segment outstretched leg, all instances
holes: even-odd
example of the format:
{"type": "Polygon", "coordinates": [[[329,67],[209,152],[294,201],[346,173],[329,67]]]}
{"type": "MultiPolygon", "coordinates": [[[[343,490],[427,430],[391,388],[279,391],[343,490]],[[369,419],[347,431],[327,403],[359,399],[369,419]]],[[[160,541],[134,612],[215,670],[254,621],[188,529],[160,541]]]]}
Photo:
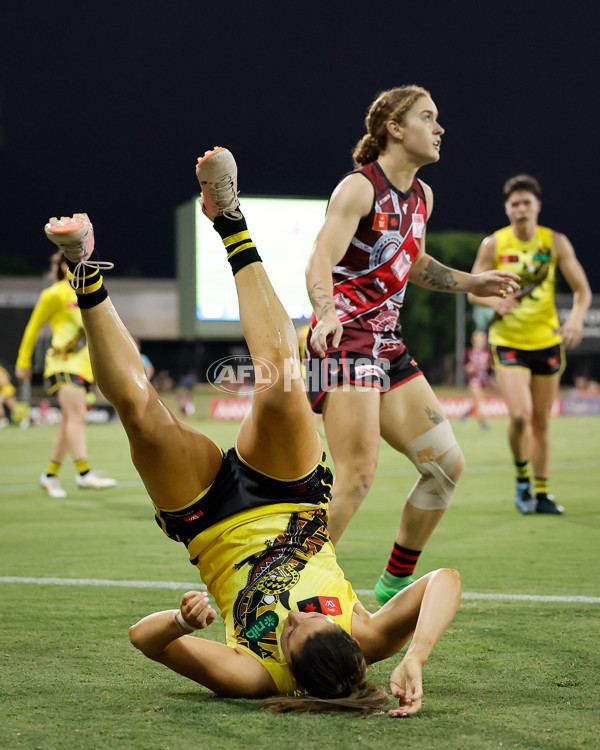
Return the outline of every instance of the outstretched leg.
{"type": "Polygon", "coordinates": [[[97,262],[93,257],[93,231],[87,215],[76,215],[72,218],[53,219],[46,227],[47,236],[59,246],[68,259],[87,336],[94,375],[100,389],[117,410],[128,436],[133,460],[153,502],[159,507],[167,510],[180,508],[191,501],[213,481],[221,465],[221,451],[212,441],[175,418],[159,398],[146,376],[137,346],[120,319],[105,291],[97,262]]]}
{"type": "Polygon", "coordinates": [[[241,425],[236,446],[242,458],[257,470],[281,479],[294,479],[311,471],[320,459],[321,445],[307,397],[301,372],[297,335],[292,322],[274,291],[248,230],[237,200],[237,168],[233,157],[226,149],[216,148],[198,160],[196,171],[202,191],[203,210],[223,240],[234,275],[239,302],[241,323],[251,357],[268,361],[272,379],[272,386],[254,394],[252,408],[241,425]]]}

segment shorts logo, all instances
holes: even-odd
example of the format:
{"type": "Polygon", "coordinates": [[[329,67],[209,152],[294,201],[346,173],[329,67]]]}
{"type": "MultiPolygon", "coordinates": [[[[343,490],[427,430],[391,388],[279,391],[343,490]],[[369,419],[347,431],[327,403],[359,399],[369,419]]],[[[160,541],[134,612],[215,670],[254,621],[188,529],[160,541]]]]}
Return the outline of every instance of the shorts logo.
{"type": "Polygon", "coordinates": [[[373,227],[374,231],[398,231],[400,227],[400,214],[376,213],[374,218],[373,227]]]}
{"type": "Polygon", "coordinates": [[[333,596],[316,596],[297,602],[298,610],[302,612],[317,612],[329,616],[342,615],[342,610],[339,599],[333,596]]]}
{"type": "Polygon", "coordinates": [[[197,520],[202,517],[203,517],[204,513],[201,511],[196,511],[193,515],[182,518],[184,522],[192,522],[197,520]]]}
{"type": "Polygon", "coordinates": [[[248,640],[255,643],[261,640],[267,635],[275,630],[279,622],[279,616],[274,612],[266,612],[258,617],[252,625],[243,631],[243,633],[248,640]]]}
{"type": "Polygon", "coordinates": [[[550,367],[554,367],[558,366],[560,361],[558,357],[554,356],[548,358],[547,362],[550,367]]]}
{"type": "Polygon", "coordinates": [[[382,368],[375,365],[357,365],[355,368],[355,377],[356,381],[364,380],[369,377],[375,377],[383,379],[386,375],[382,368]]]}
{"type": "Polygon", "coordinates": [[[412,219],[413,222],[412,227],[412,233],[414,238],[418,239],[422,238],[425,227],[425,222],[424,217],[420,214],[413,214],[412,219]]]}

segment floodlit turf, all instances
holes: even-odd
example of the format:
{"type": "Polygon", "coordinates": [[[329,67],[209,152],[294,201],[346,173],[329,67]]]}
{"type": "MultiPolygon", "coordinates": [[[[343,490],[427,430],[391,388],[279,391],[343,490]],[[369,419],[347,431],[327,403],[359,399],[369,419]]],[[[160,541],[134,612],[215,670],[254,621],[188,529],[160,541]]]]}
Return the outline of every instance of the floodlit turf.
{"type": "MultiPolygon", "coordinates": [[[[158,749],[280,747],[324,750],[357,747],[424,749],[551,748],[557,750],[598,746],[600,659],[598,645],[600,603],[464,599],[452,627],[434,651],[425,671],[425,697],[423,713],[409,720],[391,720],[382,715],[366,721],[340,716],[277,716],[257,711],[257,702],[222,699],[141,656],[128,642],[127,626],[152,610],[175,607],[183,590],[0,582],[0,688],[2,695],[0,748],[57,748],[131,748],[158,749]]],[[[452,423],[467,460],[467,468],[450,509],[422,555],[417,572],[448,565],[460,569],[465,593],[600,597],[600,541],[598,499],[600,492],[599,423],[598,419],[554,419],[551,490],[566,508],[565,517],[520,517],[512,503],[512,479],[503,421],[493,421],[491,430],[483,434],[474,422],[452,423]]],[[[0,577],[196,582],[198,572],[187,562],[185,550],[162,535],[152,518],[151,506],[132,465],[121,425],[91,425],[88,432],[92,462],[120,481],[119,487],[101,492],[76,489],[69,463],[63,469],[66,500],[50,500],[36,484],[46,461],[54,428],[8,429],[0,430],[0,577]]],[[[414,471],[407,461],[382,444],[380,467],[372,492],[339,545],[340,562],[357,590],[370,590],[387,558],[405,496],[414,481],[414,471]]],[[[237,426],[196,422],[198,426],[224,445],[232,443],[237,426]]],[[[370,678],[386,684],[394,659],[372,667],[370,678]]],[[[223,639],[223,627],[215,623],[205,635],[223,639]]],[[[360,596],[369,608],[376,607],[372,594],[360,596]]]]}

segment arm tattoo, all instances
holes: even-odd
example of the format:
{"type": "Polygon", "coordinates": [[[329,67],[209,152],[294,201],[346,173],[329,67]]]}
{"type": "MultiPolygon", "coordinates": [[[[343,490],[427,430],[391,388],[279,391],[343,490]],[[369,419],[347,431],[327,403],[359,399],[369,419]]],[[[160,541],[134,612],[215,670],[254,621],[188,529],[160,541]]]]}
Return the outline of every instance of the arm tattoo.
{"type": "Polygon", "coordinates": [[[311,289],[308,290],[309,296],[315,312],[319,318],[320,318],[334,308],[334,303],[331,294],[321,286],[319,282],[315,282],[311,289]]]}
{"type": "Polygon", "coordinates": [[[429,284],[435,289],[449,291],[459,283],[455,280],[451,269],[432,258],[431,258],[422,275],[422,281],[429,284]]]}
{"type": "Polygon", "coordinates": [[[444,417],[434,410],[426,406],[425,411],[431,422],[435,425],[437,425],[444,421],[444,417]]]}

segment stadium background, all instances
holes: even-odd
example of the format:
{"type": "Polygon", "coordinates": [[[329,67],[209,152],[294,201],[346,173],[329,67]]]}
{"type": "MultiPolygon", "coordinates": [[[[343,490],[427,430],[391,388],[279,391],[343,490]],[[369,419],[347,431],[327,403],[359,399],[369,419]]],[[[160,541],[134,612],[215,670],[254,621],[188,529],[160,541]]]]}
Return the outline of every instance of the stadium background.
{"type": "MultiPolygon", "coordinates": [[[[192,165],[202,150],[221,143],[233,149],[240,166],[242,195],[295,195],[325,197],[351,165],[350,150],[362,133],[366,107],[377,91],[404,83],[419,83],[432,91],[445,131],[440,162],[421,171],[437,197],[430,233],[460,232],[479,238],[504,224],[501,185],[509,175],[525,170],[539,178],[545,195],[541,221],[568,234],[598,295],[600,291],[595,200],[599,166],[597,35],[600,6],[577,1],[559,7],[540,2],[380,4],[368,7],[353,0],[304,5],[231,3],[209,6],[188,0],[157,7],[139,1],[78,4],[70,0],[57,4],[13,4],[3,9],[0,33],[0,360],[12,369],[16,346],[41,285],[51,250],[40,229],[49,215],[87,210],[94,220],[105,257],[118,261],[118,272],[106,281],[120,309],[137,321],[145,350],[159,369],[164,361],[176,378],[214,356],[207,342],[178,335],[175,235],[175,208],[197,194],[192,165]]],[[[493,449],[483,444],[475,423],[456,426],[473,472],[423,560],[423,569],[452,563],[461,569],[466,591],[588,598],[579,602],[467,602],[432,667],[433,698],[418,721],[394,727],[324,719],[276,722],[305,748],[338,746],[326,727],[338,730],[340,747],[357,746],[363,734],[395,748],[399,731],[409,747],[556,747],[592,746],[598,713],[597,649],[593,637],[597,606],[597,420],[562,420],[556,428],[556,496],[569,496],[569,516],[531,529],[515,511],[505,491],[512,480],[502,424],[491,431],[493,449]],[[474,532],[480,545],[464,543],[474,532]]],[[[195,740],[209,732],[230,748],[273,741],[249,707],[196,701],[197,691],[139,664],[125,640],[133,616],[176,604],[175,593],[134,595],[77,588],[70,597],[31,584],[3,583],[7,747],[177,747],[178,736],[195,740]],[[92,643],[91,656],[79,653],[80,643],[92,643]],[[236,719],[241,737],[233,736],[229,715],[236,719]],[[139,732],[144,728],[156,738],[142,743],[139,732]],[[123,706],[134,707],[123,721],[123,706]]],[[[39,457],[45,455],[52,428],[2,431],[2,569],[5,576],[183,580],[190,575],[183,558],[155,530],[145,493],[134,472],[118,424],[90,430],[95,452],[120,480],[119,493],[96,503],[80,493],[58,508],[43,502],[36,483],[39,457]]],[[[366,530],[351,528],[341,552],[359,586],[369,588],[381,565],[380,535],[389,525],[389,495],[413,478],[384,451],[366,530]]],[[[438,294],[429,310],[429,345],[452,358],[455,297],[438,294]]],[[[419,315],[418,290],[412,287],[404,319],[411,349],[436,384],[445,381],[423,336],[411,341],[410,315],[419,315]]],[[[594,349],[584,359],[596,378],[599,358],[594,349]]]]}

